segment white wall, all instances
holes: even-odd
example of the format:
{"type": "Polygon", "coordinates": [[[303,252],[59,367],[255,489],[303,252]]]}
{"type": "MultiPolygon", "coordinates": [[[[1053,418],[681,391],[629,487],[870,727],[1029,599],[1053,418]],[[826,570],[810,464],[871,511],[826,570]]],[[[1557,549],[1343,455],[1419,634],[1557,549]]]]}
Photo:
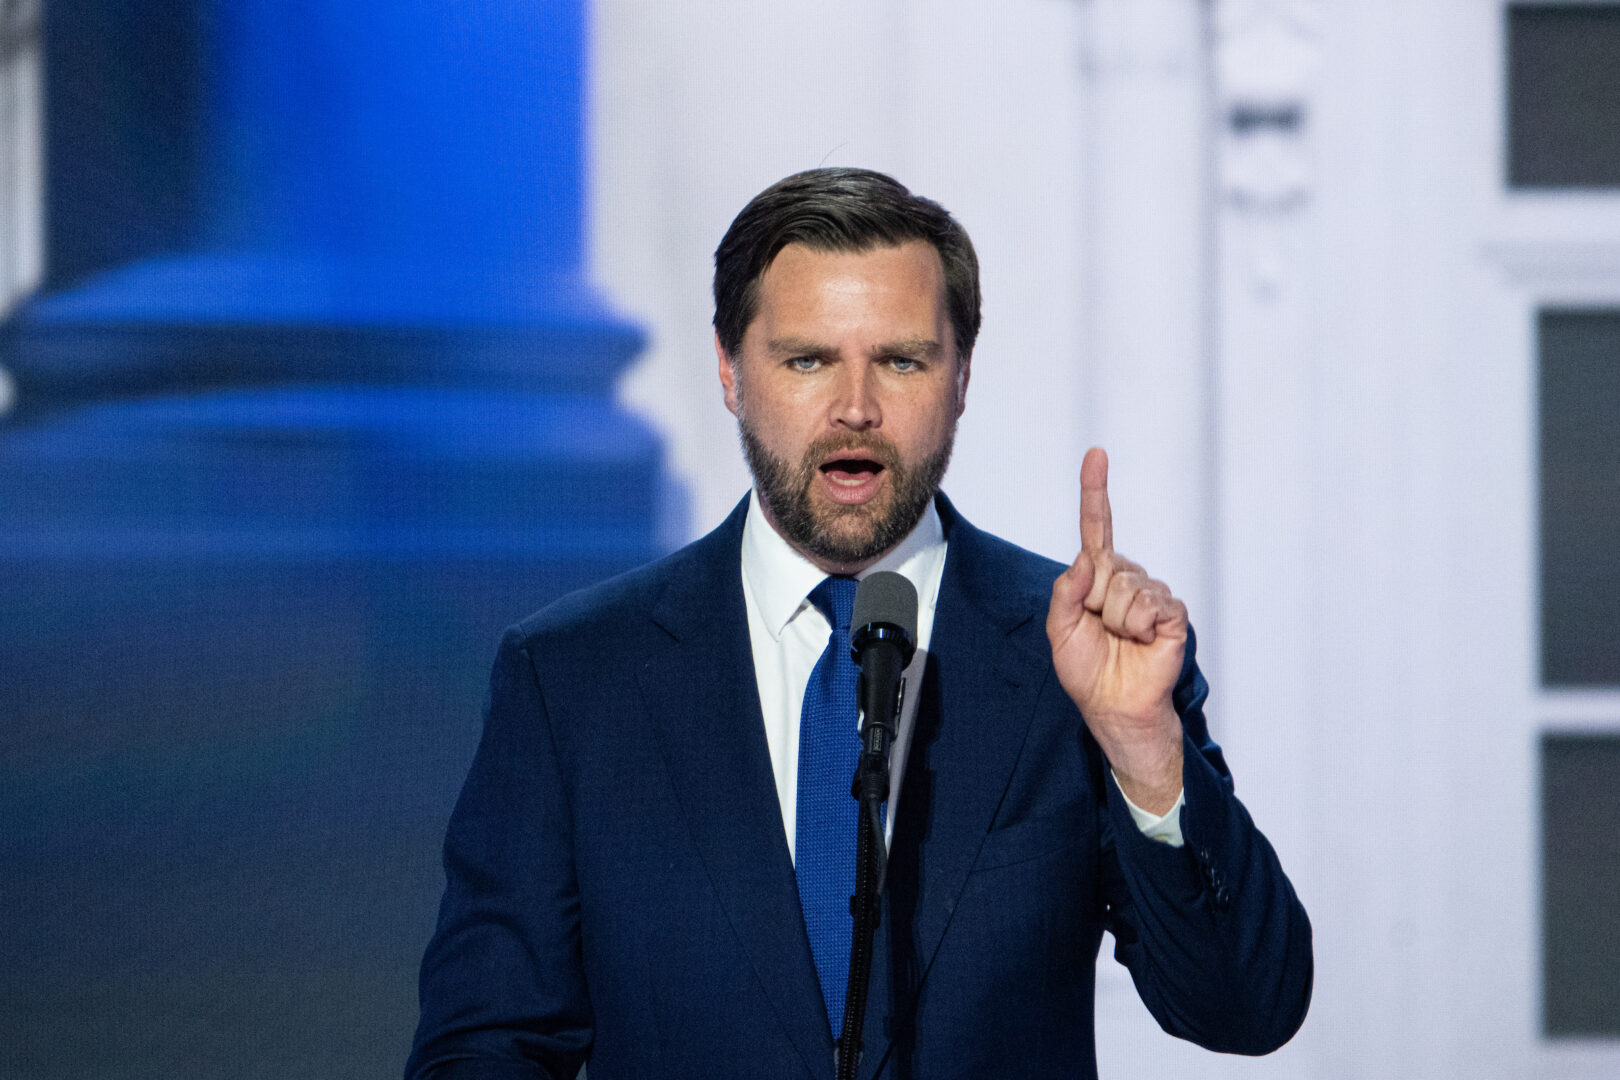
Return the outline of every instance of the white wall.
{"type": "Polygon", "coordinates": [[[1552,301],[1620,302],[1620,196],[1513,196],[1502,190],[1502,5],[1498,0],[1210,0],[1028,0],[989,7],[960,0],[758,4],[598,0],[593,109],[595,273],[623,308],[653,326],[653,349],[624,385],[625,397],[671,435],[675,467],[693,493],[692,536],[715,523],[748,483],[713,376],[708,288],[712,247],[745,199],[782,174],[826,162],[880,167],[952,208],[971,230],[985,263],[986,322],[949,492],[978,523],[1060,558],[1072,552],[1076,465],[1085,446],[1103,439],[1114,449],[1119,541],[1192,598],[1214,688],[1211,711],[1245,799],[1282,854],[1315,922],[1319,971],[1311,1019],[1291,1046],[1260,1062],[1209,1055],[1161,1035],[1111,962],[1099,971],[1099,1052],[1105,1076],[1593,1078],[1620,1075],[1620,1043],[1546,1042],[1540,1032],[1535,738],[1553,720],[1603,725],[1620,716],[1620,694],[1578,700],[1537,690],[1535,666],[1534,307],[1552,301]],[[1223,121],[1226,107],[1296,103],[1304,123],[1264,143],[1241,143],[1223,121]],[[1140,390],[1157,385],[1174,420],[1154,430],[1140,390]]]}

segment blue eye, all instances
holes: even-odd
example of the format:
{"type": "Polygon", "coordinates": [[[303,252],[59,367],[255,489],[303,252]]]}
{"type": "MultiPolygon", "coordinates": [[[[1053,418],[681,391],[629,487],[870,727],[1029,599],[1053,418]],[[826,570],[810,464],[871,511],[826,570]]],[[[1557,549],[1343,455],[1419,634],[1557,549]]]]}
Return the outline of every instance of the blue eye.
{"type": "Polygon", "coordinates": [[[920,366],[919,362],[915,358],[902,356],[894,356],[889,359],[889,364],[895,371],[908,372],[918,370],[920,366]]]}
{"type": "Polygon", "coordinates": [[[801,372],[810,372],[819,368],[821,361],[813,356],[797,356],[790,359],[787,363],[791,369],[801,372]]]}

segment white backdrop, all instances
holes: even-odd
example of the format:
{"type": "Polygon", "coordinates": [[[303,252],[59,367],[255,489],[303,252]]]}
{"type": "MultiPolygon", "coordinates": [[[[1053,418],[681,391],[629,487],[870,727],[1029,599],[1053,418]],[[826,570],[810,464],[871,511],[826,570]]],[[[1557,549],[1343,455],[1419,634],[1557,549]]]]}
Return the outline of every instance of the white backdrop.
{"type": "Polygon", "coordinates": [[[1507,194],[1502,185],[1502,7],[1500,0],[1209,0],[933,0],[597,1],[594,6],[592,231],[595,274],[619,304],[653,328],[652,348],[623,384],[624,398],[666,432],[691,505],[681,535],[706,532],[748,484],[716,382],[709,328],[711,253],[732,214],[778,176],[824,163],[876,166],[951,208],[972,232],[984,265],[986,320],[948,491],[974,522],[1059,559],[1073,553],[1078,459],[1094,441],[1111,447],[1118,542],[1189,598],[1214,689],[1210,710],[1245,799],[1289,866],[1317,928],[1318,973],[1312,1015],[1293,1044],[1260,1062],[1209,1055],[1161,1035],[1111,961],[1099,971],[1099,1052],[1105,1076],[1592,1078],[1620,1075],[1620,1044],[1540,1038],[1535,739],[1545,724],[1613,726],[1620,694],[1548,695],[1535,686],[1534,309],[1544,302],[1620,302],[1620,196],[1507,194]]]}

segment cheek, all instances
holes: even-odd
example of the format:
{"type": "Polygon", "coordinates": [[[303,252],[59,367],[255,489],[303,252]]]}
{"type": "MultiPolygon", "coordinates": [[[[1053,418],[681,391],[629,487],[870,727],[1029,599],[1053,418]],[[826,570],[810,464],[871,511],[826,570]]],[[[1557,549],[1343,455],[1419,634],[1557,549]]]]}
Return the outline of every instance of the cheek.
{"type": "Polygon", "coordinates": [[[808,427],[808,411],[797,408],[793,402],[776,399],[762,400],[754,396],[744,396],[740,401],[742,408],[738,418],[747,425],[754,438],[776,458],[794,464],[799,462],[813,436],[808,427]]]}
{"type": "Polygon", "coordinates": [[[751,383],[744,401],[750,420],[757,425],[760,437],[771,443],[806,443],[821,431],[821,425],[827,414],[827,405],[811,387],[793,386],[763,388],[763,392],[755,393],[751,383]]]}
{"type": "Polygon", "coordinates": [[[952,393],[932,398],[911,412],[905,419],[905,430],[903,435],[897,430],[891,433],[891,437],[899,441],[903,438],[905,444],[920,456],[931,453],[951,437],[958,416],[956,395],[952,393]]]}

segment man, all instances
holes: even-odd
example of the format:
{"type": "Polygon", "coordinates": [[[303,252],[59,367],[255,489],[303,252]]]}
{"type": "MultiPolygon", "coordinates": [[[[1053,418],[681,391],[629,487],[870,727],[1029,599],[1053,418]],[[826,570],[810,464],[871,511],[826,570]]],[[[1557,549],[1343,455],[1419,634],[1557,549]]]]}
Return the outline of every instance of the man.
{"type": "Polygon", "coordinates": [[[570,1077],[589,1058],[591,1077],[832,1077],[847,958],[841,838],[855,829],[847,775],[822,766],[855,738],[854,715],[837,720],[851,579],[885,568],[911,577],[921,597],[918,644],[891,766],[889,875],[867,1009],[860,1075],[894,1077],[1094,1076],[1092,969],[1105,927],[1149,1008],[1167,1030],[1220,1051],[1267,1053],[1292,1037],[1307,1010],[1312,970],[1309,923],[1273,853],[1238,801],[1200,710],[1206,694],[1184,608],[1165,586],[1113,551],[1104,454],[1093,449],[1082,467],[1081,551],[1067,569],[974,529],[937,492],[965,400],[979,316],[977,265],[968,237],[943,209],[876,172],[829,168],[792,176],[760,194],[737,218],[716,253],[715,321],[720,380],[756,481],[753,494],[712,534],[656,564],[562,600],[509,631],[496,662],[483,739],[446,837],[447,894],[422,970],[422,1017],[408,1073],[418,1077],[570,1077]]]}

